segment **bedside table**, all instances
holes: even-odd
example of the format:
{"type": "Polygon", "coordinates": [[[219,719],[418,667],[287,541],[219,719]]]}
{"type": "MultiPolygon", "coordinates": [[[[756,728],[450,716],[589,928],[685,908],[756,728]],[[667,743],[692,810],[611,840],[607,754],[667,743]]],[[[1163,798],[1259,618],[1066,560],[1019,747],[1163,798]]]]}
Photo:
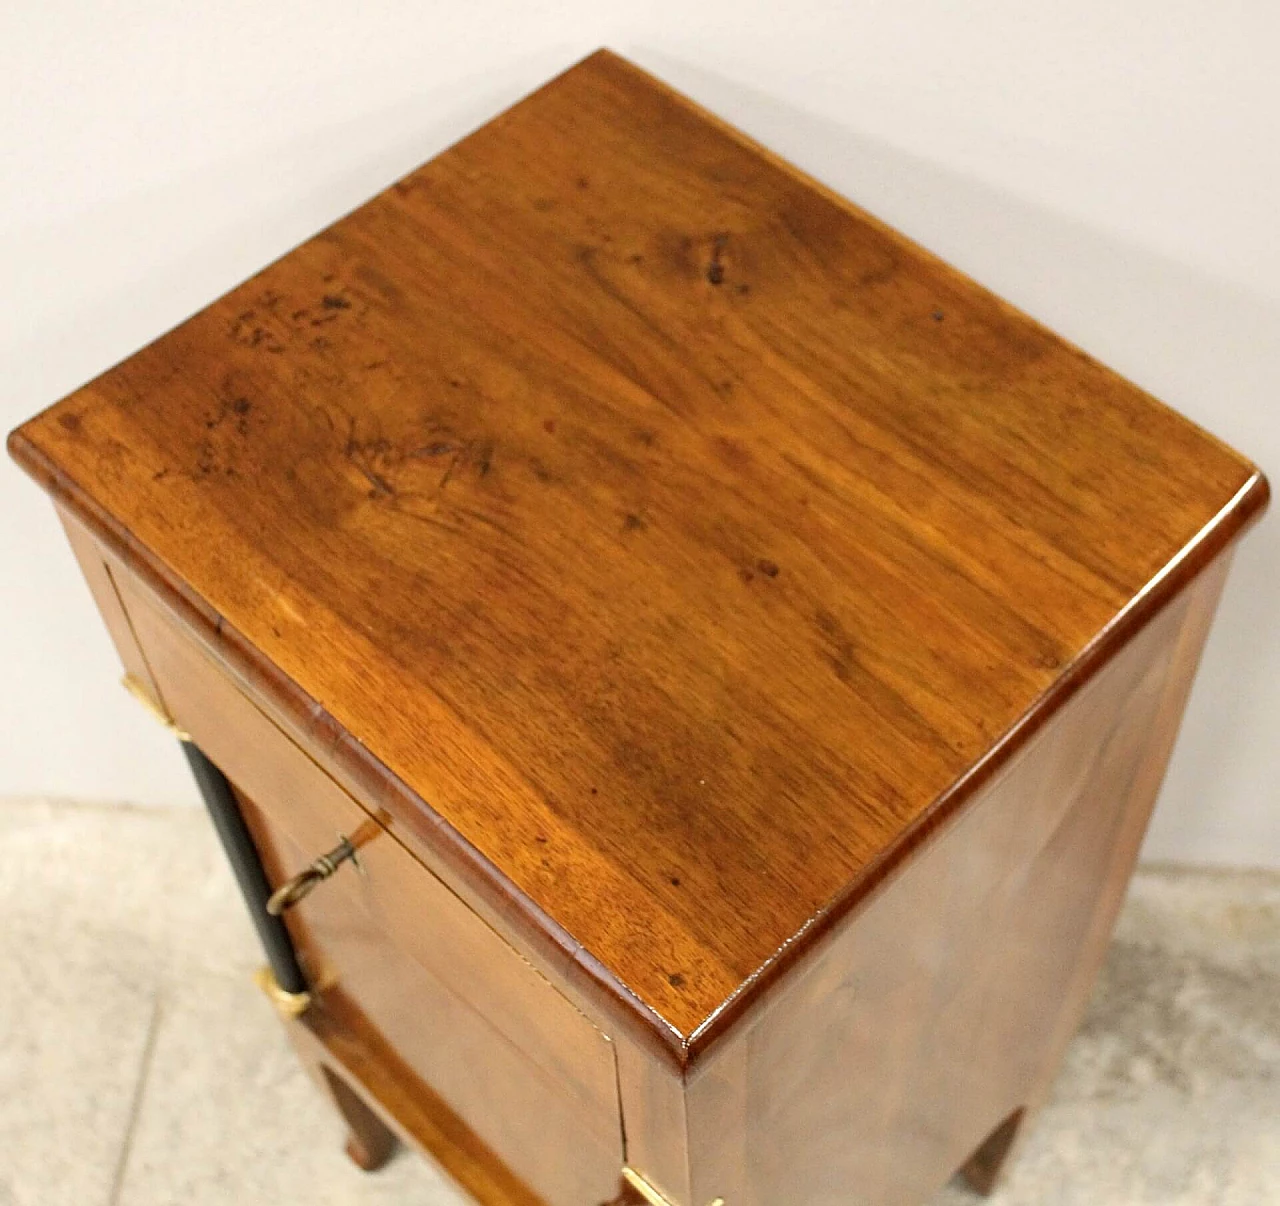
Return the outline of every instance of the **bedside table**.
{"type": "Polygon", "coordinates": [[[959,1167],[990,1188],[1047,1088],[1097,972],[1165,767],[1235,540],[1267,503],[1267,483],[1251,463],[938,260],[616,56],[600,51],[10,436],[11,453],[53,496],[136,695],[182,739],[265,946],[264,986],[316,1080],[347,1122],[353,1159],[375,1168],[398,1136],[430,1153],[488,1205],[919,1206],[959,1167]]]}

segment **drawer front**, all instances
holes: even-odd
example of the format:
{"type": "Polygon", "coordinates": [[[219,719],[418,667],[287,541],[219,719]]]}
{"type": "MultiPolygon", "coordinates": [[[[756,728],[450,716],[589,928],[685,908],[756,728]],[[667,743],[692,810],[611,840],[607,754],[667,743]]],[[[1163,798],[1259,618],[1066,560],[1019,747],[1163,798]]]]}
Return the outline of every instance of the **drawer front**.
{"type": "MultiPolygon", "coordinates": [[[[508,1167],[548,1206],[595,1206],[614,1197],[622,1154],[617,1115],[591,1115],[563,1081],[553,1080],[475,1010],[417,962],[386,942],[386,914],[366,890],[385,870],[371,860],[382,842],[367,842],[360,857],[366,874],[339,875],[295,908],[289,920],[303,961],[327,1006],[344,1022],[355,1011],[364,1025],[351,1027],[363,1033],[370,1025],[508,1167]]],[[[241,804],[271,874],[305,860],[305,850],[270,815],[241,793],[241,804]]]]}
{"type": "Polygon", "coordinates": [[[311,981],[336,1008],[356,1008],[510,1167],[553,1206],[595,1206],[615,1193],[623,1156],[615,1064],[612,1043],[534,968],[464,904],[247,698],[203,646],[172,620],[135,580],[121,577],[117,585],[155,683],[169,712],[234,784],[273,883],[279,883],[347,835],[358,848],[357,866],[347,865],[287,914],[311,981]]]}

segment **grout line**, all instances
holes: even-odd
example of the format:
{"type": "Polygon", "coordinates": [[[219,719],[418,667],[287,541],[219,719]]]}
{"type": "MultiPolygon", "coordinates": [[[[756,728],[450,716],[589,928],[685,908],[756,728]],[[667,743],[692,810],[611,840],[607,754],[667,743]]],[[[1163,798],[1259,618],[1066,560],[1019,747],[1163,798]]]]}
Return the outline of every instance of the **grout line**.
{"type": "Polygon", "coordinates": [[[1248,879],[1274,882],[1280,885],[1280,864],[1269,865],[1261,864],[1221,864],[1199,863],[1176,860],[1156,859],[1137,863],[1136,874],[1186,880],[1199,878],[1216,881],[1232,879],[1248,879]]]}
{"type": "Polygon", "coordinates": [[[118,1206],[132,1149],[143,1097],[149,1078],[157,1041],[161,1017],[161,995],[157,993],[152,1009],[136,1082],[130,1105],[126,1127],[119,1154],[113,1174],[107,1206],[118,1206]]]}

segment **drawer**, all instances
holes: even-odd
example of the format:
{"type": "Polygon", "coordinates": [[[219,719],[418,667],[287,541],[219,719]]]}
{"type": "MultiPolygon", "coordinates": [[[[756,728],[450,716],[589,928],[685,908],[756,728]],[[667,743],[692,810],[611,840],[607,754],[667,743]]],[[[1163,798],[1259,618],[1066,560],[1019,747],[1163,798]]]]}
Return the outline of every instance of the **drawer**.
{"type": "Polygon", "coordinates": [[[510,1166],[551,1203],[597,1203],[613,1195],[623,1158],[619,1100],[612,1042],[538,971],[457,897],[386,829],[376,810],[363,807],[321,769],[246,697],[214,657],[136,582],[120,575],[116,585],[164,706],[234,784],[272,883],[279,883],[347,835],[358,848],[357,863],[347,865],[286,915],[313,986],[336,1009],[356,1009],[510,1166]]]}

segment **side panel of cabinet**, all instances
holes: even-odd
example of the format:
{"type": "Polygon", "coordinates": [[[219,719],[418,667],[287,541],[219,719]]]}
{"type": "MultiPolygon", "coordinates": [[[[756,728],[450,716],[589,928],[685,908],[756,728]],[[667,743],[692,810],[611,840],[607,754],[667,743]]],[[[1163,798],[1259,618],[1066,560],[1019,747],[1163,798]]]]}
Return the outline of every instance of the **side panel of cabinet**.
{"type": "Polygon", "coordinates": [[[101,547],[79,521],[59,505],[57,512],[73,552],[118,654],[125,672],[148,690],[152,698],[159,701],[159,694],[118,592],[111,567],[101,547]]]}
{"type": "Polygon", "coordinates": [[[909,865],[841,925],[738,1036],[710,1055],[685,1092],[689,1204],[696,1206],[720,1193],[733,1206],[920,1206],[995,1133],[969,1171],[976,1183],[995,1177],[1021,1121],[1042,1104],[1101,964],[1169,755],[1227,568],[1225,556],[1211,566],[1062,708],[952,825],[937,834],[909,865]]]}

